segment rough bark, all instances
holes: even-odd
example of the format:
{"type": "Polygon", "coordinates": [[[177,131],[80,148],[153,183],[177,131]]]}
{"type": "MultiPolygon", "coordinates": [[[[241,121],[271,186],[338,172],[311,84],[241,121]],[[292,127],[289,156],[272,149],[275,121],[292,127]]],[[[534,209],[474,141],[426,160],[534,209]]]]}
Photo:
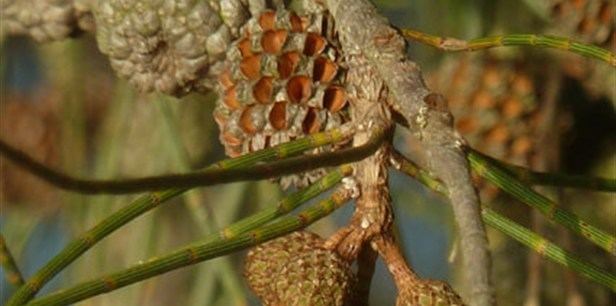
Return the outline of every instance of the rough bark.
{"type": "Polygon", "coordinates": [[[406,56],[406,45],[404,40],[395,29],[390,26],[385,18],[378,14],[374,6],[366,0],[327,0],[326,4],[336,20],[336,28],[345,53],[363,55],[377,71],[389,90],[391,106],[393,110],[401,114],[424,145],[430,160],[430,168],[447,185],[461,241],[462,254],[466,272],[466,284],[472,284],[466,297],[470,305],[494,305],[494,294],[490,279],[490,271],[491,265],[484,226],[481,221],[478,197],[471,180],[468,164],[462,149],[463,140],[453,129],[453,120],[443,97],[430,91],[423,81],[419,67],[406,56]]]}

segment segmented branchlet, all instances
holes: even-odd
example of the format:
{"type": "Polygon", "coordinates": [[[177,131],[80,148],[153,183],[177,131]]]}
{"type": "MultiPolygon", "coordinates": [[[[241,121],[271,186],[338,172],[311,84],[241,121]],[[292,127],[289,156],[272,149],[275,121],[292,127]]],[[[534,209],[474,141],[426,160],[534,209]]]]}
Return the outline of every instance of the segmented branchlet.
{"type": "Polygon", "coordinates": [[[314,233],[304,231],[298,231],[265,243],[250,250],[246,258],[245,269],[244,273],[250,287],[261,300],[264,305],[321,305],[325,306],[352,305],[355,282],[356,282],[349,263],[341,258],[336,252],[323,248],[323,239],[314,233]]]}
{"type": "MultiPolygon", "coordinates": [[[[333,42],[328,33],[333,28],[327,14],[321,14],[300,16],[292,12],[280,9],[274,11],[268,10],[250,20],[242,30],[242,34],[227,53],[227,65],[218,80],[219,98],[214,116],[221,130],[220,137],[228,156],[237,156],[286,142],[296,138],[337,127],[348,121],[346,95],[343,86],[344,71],[341,67],[339,49],[333,42]]],[[[286,177],[281,180],[283,188],[290,185],[303,186],[313,182],[324,174],[324,170],[317,170],[304,175],[286,177]]]]}

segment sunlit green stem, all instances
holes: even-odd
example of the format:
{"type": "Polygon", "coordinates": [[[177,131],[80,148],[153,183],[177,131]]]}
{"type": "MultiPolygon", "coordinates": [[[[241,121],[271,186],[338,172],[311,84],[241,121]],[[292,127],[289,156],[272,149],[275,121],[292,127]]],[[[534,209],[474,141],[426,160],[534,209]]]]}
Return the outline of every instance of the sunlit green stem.
{"type": "MultiPolygon", "coordinates": [[[[185,192],[187,189],[175,189],[152,193],[140,197],[132,202],[127,206],[113,214],[91,229],[70,243],[57,255],[39,270],[22,286],[16,292],[8,302],[7,306],[21,305],[31,299],[40,289],[47,282],[95,244],[122,226],[166,201],[185,192]]],[[[219,162],[210,168],[229,169],[244,167],[249,167],[261,161],[266,161],[295,155],[309,149],[345,138],[344,134],[333,131],[326,133],[316,134],[308,139],[301,139],[247,155],[232,159],[219,162]]]]}
{"type": "Polygon", "coordinates": [[[467,155],[472,169],[481,176],[485,178],[496,186],[515,197],[519,200],[537,209],[545,216],[549,219],[555,221],[592,242],[605,250],[611,254],[616,256],[616,238],[609,234],[581,220],[577,215],[559,208],[557,204],[523,184],[498,166],[473,151],[469,151],[467,155]]]}
{"type": "Polygon", "coordinates": [[[409,29],[403,29],[402,33],[408,39],[420,42],[444,51],[472,51],[504,46],[535,46],[563,50],[578,54],[582,56],[597,59],[607,63],[612,66],[616,66],[616,55],[608,50],[596,46],[575,41],[567,38],[530,34],[512,34],[473,39],[467,41],[453,38],[440,37],[409,29]]]}
{"type": "Polygon", "coordinates": [[[26,305],[66,305],[80,301],[90,297],[114,290],[172,270],[191,265],[213,258],[221,256],[255,245],[305,227],[319,219],[329,214],[346,202],[349,198],[347,190],[339,190],[328,199],[320,202],[301,212],[296,216],[284,217],[275,222],[236,236],[229,239],[224,238],[224,231],[210,235],[201,242],[193,244],[161,257],[152,259],[119,272],[107,275],[91,281],[84,282],[66,290],[59,291],[35,300],[26,305]]]}
{"type": "Polygon", "coordinates": [[[320,194],[338,183],[343,177],[351,174],[353,170],[350,165],[344,165],[333,171],[332,171],[315,183],[299,192],[292,194],[278,202],[276,206],[262,210],[249,217],[235,223],[227,227],[221,231],[223,238],[230,239],[250,229],[267,223],[268,222],[288,213],[294,209],[299,205],[320,194]]]}
{"type": "Polygon", "coordinates": [[[505,217],[485,207],[482,211],[483,220],[487,224],[509,236],[540,254],[578,273],[591,280],[604,285],[616,292],[616,276],[583,261],[535,233],[505,217]]]}
{"type": "MultiPolygon", "coordinates": [[[[321,167],[343,164],[346,160],[336,163],[336,160],[345,156],[350,158],[345,162],[350,162],[368,155],[370,150],[376,150],[378,144],[374,142],[368,144],[362,148],[358,147],[344,151],[340,151],[318,155],[309,155],[288,159],[266,165],[254,165],[257,161],[261,161],[276,157],[280,159],[302,152],[309,149],[341,141],[348,138],[353,132],[352,126],[348,125],[327,132],[315,134],[299,140],[267,149],[242,157],[221,162],[205,169],[185,174],[157,176],[133,179],[117,180],[93,180],[76,178],[50,168],[4,142],[0,139],[0,153],[38,177],[57,187],[81,193],[92,194],[106,193],[121,194],[163,190],[171,188],[186,188],[218,184],[244,180],[256,180],[309,170],[321,167]]],[[[383,141],[382,132],[377,141],[383,141]]]]}
{"type": "MultiPolygon", "coordinates": [[[[598,283],[608,287],[614,289],[614,280],[616,276],[593,265],[579,259],[574,255],[566,251],[559,248],[535,233],[487,208],[482,207],[482,218],[486,224],[493,227],[538,252],[547,258],[568,268],[598,283]]],[[[433,177],[426,171],[422,169],[400,154],[396,152],[392,165],[399,170],[410,176],[415,178],[427,187],[443,195],[447,195],[446,187],[438,180],[433,177]]]]}
{"type": "Polygon", "coordinates": [[[536,185],[541,185],[561,187],[565,187],[580,188],[599,191],[616,192],[616,179],[612,179],[575,175],[571,175],[560,173],[552,173],[536,172],[526,168],[506,163],[482,154],[474,149],[472,153],[480,155],[492,163],[500,166],[507,170],[511,174],[520,180],[526,183],[536,185]]]}
{"type": "Polygon", "coordinates": [[[24,284],[24,280],[22,275],[14,259],[12,254],[7,246],[3,235],[0,233],[0,263],[4,271],[5,277],[8,283],[16,287],[18,287],[24,284]]]}

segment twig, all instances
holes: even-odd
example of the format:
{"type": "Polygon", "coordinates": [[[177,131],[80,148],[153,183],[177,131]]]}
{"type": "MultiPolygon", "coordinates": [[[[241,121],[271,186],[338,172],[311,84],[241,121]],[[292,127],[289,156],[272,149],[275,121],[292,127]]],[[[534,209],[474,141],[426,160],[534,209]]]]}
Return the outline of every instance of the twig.
{"type": "MultiPolygon", "coordinates": [[[[597,283],[608,287],[615,291],[614,287],[616,276],[598,267],[579,259],[574,255],[562,249],[540,236],[509,219],[485,207],[482,210],[482,219],[489,225],[522,243],[533,250],[545,256],[549,259],[566,267],[580,274],[597,283]]],[[[446,190],[444,185],[426,171],[420,168],[400,154],[397,154],[395,159],[392,164],[393,167],[415,178],[427,187],[443,195],[448,194],[443,190],[446,190]]]]}
{"type": "Polygon", "coordinates": [[[612,66],[616,66],[616,54],[600,47],[575,41],[568,38],[531,34],[512,34],[472,39],[467,41],[454,38],[433,36],[422,32],[409,29],[403,29],[402,32],[406,38],[423,43],[444,51],[473,51],[505,46],[533,46],[556,49],[572,52],[582,56],[596,59],[607,63],[612,66]]]}
{"type": "MultiPolygon", "coordinates": [[[[25,285],[21,286],[8,302],[7,306],[14,306],[23,304],[33,297],[49,280],[98,242],[122,226],[168,200],[184,193],[188,189],[172,189],[161,192],[153,193],[139,197],[124,208],[113,214],[75,240],[70,243],[58,254],[28,280],[25,285]]],[[[284,144],[288,146],[280,146],[276,149],[264,150],[229,160],[219,162],[211,167],[226,169],[232,169],[238,167],[248,167],[260,161],[266,161],[274,159],[281,155],[294,154],[304,150],[306,146],[300,146],[297,141],[284,144]]]]}
{"type": "Polygon", "coordinates": [[[513,177],[496,165],[492,164],[477,152],[471,151],[468,156],[474,171],[501,189],[515,197],[521,201],[539,210],[545,216],[549,219],[555,221],[600,247],[612,255],[616,255],[616,238],[608,233],[588,223],[583,221],[575,214],[559,208],[557,204],[531,189],[513,177]]]}
{"type": "Polygon", "coordinates": [[[62,290],[44,297],[34,300],[26,305],[32,306],[39,305],[51,306],[56,305],[66,305],[80,301],[90,297],[114,290],[172,270],[191,265],[213,258],[225,255],[272,239],[305,227],[336,210],[350,198],[347,189],[340,189],[329,198],[311,206],[297,215],[285,217],[274,223],[241,234],[233,238],[225,239],[223,231],[209,235],[201,242],[180,249],[167,255],[153,258],[142,263],[121,271],[100,277],[94,280],[84,282],[66,290],[62,290]]]}
{"type": "MultiPolygon", "coordinates": [[[[486,155],[481,155],[492,163],[498,165],[508,171],[509,173],[525,183],[537,185],[560,187],[567,187],[585,189],[608,192],[616,192],[616,179],[578,175],[574,175],[562,173],[533,171],[527,168],[518,166],[504,162],[486,155]]],[[[469,149],[478,154],[482,154],[481,153],[473,149],[469,149]]]]}
{"type": "MultiPolygon", "coordinates": [[[[12,160],[16,162],[47,182],[61,188],[78,192],[91,194],[106,193],[121,194],[148,191],[157,191],[172,188],[187,188],[250,180],[259,180],[331,166],[337,166],[344,163],[360,160],[370,155],[379,147],[384,138],[384,132],[380,131],[374,139],[362,146],[338,150],[317,155],[304,155],[285,159],[265,164],[257,164],[250,167],[220,167],[216,164],[203,170],[186,174],[155,176],[135,179],[119,180],[87,180],[75,178],[47,167],[0,141],[0,151],[12,160]]],[[[318,137],[302,147],[306,149],[331,143],[343,139],[342,134],[337,130],[321,134],[329,136],[322,139],[318,137]]],[[[271,148],[287,156],[287,150],[298,144],[292,143],[271,148]]],[[[234,164],[231,160],[228,164],[234,164]]]]}
{"type": "Polygon", "coordinates": [[[3,235],[0,233],[0,263],[4,270],[6,280],[12,285],[16,287],[19,287],[24,284],[24,279],[14,259],[12,254],[7,246],[3,235]]]}

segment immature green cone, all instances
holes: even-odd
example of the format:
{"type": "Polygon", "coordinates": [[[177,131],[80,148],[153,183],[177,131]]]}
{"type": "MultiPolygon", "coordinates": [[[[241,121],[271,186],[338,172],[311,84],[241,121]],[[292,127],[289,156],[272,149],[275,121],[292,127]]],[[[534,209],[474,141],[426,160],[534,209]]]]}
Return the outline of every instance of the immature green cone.
{"type": "MultiPolygon", "coordinates": [[[[249,9],[247,1],[233,0],[206,1],[200,0],[107,0],[99,1],[94,11],[97,29],[97,40],[101,51],[109,56],[112,66],[121,76],[129,79],[131,83],[142,91],[158,91],[179,96],[194,90],[204,91],[214,85],[209,82],[212,66],[224,59],[225,53],[241,27],[249,17],[249,9]]],[[[250,0],[250,3],[263,1],[250,0]]]]}
{"type": "Polygon", "coordinates": [[[76,18],[72,0],[0,0],[0,37],[7,35],[28,35],[39,42],[45,42],[57,40],[65,38],[75,30],[76,18]]]}
{"type": "Polygon", "coordinates": [[[264,305],[284,305],[288,306],[313,305],[333,306],[340,305],[350,305],[352,297],[355,280],[349,263],[345,261],[335,252],[322,247],[323,241],[318,235],[303,231],[298,231],[262,244],[249,251],[246,259],[244,275],[251,289],[261,300],[264,305]]]}
{"type": "MultiPolygon", "coordinates": [[[[334,40],[330,39],[332,27],[331,20],[324,14],[300,16],[285,10],[265,11],[260,15],[250,20],[244,28],[242,35],[227,54],[227,66],[219,78],[218,91],[220,96],[214,116],[221,130],[220,138],[229,156],[237,156],[269,147],[311,134],[337,127],[348,120],[346,94],[343,86],[344,72],[339,66],[340,54],[334,40]]],[[[322,175],[324,171],[318,170],[299,176],[291,176],[281,181],[284,188],[289,185],[304,186],[313,182],[322,175]]]]}
{"type": "Polygon", "coordinates": [[[461,299],[450,286],[443,282],[431,280],[423,280],[404,288],[399,292],[396,302],[396,306],[463,306],[464,304],[461,299]]]}

